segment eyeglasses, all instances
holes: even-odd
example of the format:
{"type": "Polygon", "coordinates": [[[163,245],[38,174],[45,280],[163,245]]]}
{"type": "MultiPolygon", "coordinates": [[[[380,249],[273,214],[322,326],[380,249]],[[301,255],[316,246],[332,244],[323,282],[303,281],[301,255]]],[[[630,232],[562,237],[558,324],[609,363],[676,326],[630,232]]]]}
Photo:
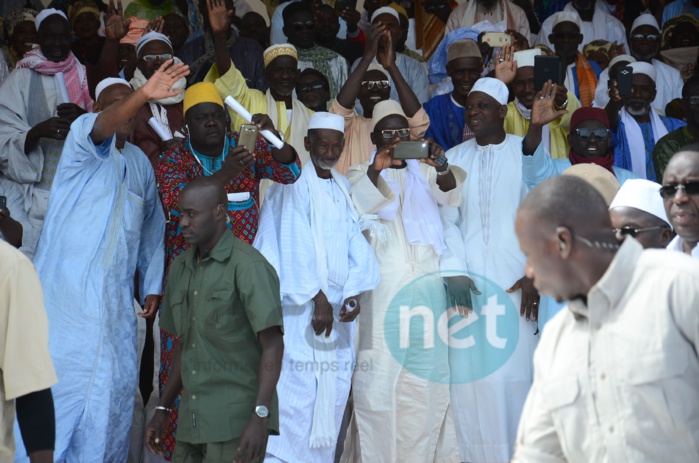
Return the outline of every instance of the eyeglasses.
{"type": "Polygon", "coordinates": [[[304,29],[309,30],[314,30],[315,28],[315,24],[314,22],[309,20],[310,21],[302,22],[295,22],[291,24],[292,30],[295,32],[300,32],[304,30],[304,29]]]}
{"type": "Polygon", "coordinates": [[[297,93],[310,91],[312,90],[316,90],[327,89],[325,84],[322,82],[316,82],[318,83],[297,84],[296,89],[297,93]]]}
{"type": "Polygon", "coordinates": [[[660,37],[660,35],[656,34],[635,34],[631,36],[632,41],[633,40],[638,40],[638,41],[642,40],[657,41],[660,37]]]}
{"type": "Polygon", "coordinates": [[[405,128],[403,129],[390,129],[382,130],[381,133],[384,140],[389,140],[397,136],[400,138],[405,138],[410,136],[410,128],[405,128]]]}
{"type": "Polygon", "coordinates": [[[581,141],[588,141],[593,134],[597,140],[604,140],[608,138],[609,134],[609,129],[604,128],[592,129],[587,129],[582,128],[578,129],[575,129],[575,133],[581,141]]]}
{"type": "Polygon", "coordinates": [[[691,106],[699,106],[699,96],[693,96],[685,98],[685,101],[691,106]]]}
{"type": "Polygon", "coordinates": [[[563,41],[567,40],[568,41],[573,41],[579,39],[582,35],[579,33],[552,33],[553,37],[554,37],[558,40],[563,41]]]}
{"type": "Polygon", "coordinates": [[[142,56],[143,60],[147,62],[151,62],[157,60],[162,61],[166,61],[172,59],[173,55],[171,54],[150,54],[142,56]]]}
{"type": "Polygon", "coordinates": [[[361,84],[362,88],[369,90],[372,90],[373,88],[384,89],[389,88],[390,84],[388,80],[381,80],[379,81],[363,81],[361,84]]]}
{"type": "Polygon", "coordinates": [[[665,185],[662,186],[659,191],[661,196],[666,199],[670,199],[674,198],[678,190],[683,190],[686,195],[695,196],[699,195],[699,181],[691,181],[683,184],[665,185]]]}
{"type": "Polygon", "coordinates": [[[615,228],[613,229],[616,235],[636,237],[637,234],[644,232],[655,230],[663,229],[668,228],[665,226],[653,226],[655,227],[639,228],[627,227],[615,228]]]}

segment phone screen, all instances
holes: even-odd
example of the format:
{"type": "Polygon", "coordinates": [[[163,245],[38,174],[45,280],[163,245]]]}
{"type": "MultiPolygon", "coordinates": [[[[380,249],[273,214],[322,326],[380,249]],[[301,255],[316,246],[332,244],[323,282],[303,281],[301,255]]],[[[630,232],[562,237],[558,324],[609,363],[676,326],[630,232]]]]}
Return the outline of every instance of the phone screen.
{"type": "Polygon", "coordinates": [[[561,85],[563,82],[563,75],[560,57],[556,56],[543,56],[539,55],[534,57],[535,66],[535,74],[534,78],[535,82],[535,89],[537,92],[541,90],[546,82],[550,79],[554,84],[561,85]]]}

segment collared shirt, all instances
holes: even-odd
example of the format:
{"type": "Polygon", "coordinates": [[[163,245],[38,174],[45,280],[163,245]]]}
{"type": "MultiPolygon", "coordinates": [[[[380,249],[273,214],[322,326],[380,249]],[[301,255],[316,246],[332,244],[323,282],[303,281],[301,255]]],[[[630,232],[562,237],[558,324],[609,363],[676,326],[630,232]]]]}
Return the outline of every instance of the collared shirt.
{"type": "MultiPolygon", "coordinates": [[[[256,405],[262,349],[256,334],[270,327],[283,326],[279,280],[274,269],[257,250],[226,232],[207,257],[199,259],[196,247],[191,248],[176,258],[171,267],[160,322],[161,328],[178,336],[183,348],[181,367],[183,386],[183,393],[179,406],[178,439],[190,443],[220,442],[240,437],[256,405]]],[[[278,434],[278,402],[275,394],[269,408],[268,430],[273,434],[278,434]]]]}
{"type": "MultiPolygon", "coordinates": [[[[684,245],[686,244],[683,239],[678,235],[676,235],[666,248],[668,250],[677,252],[686,253],[684,245]]],[[[691,251],[690,256],[695,259],[699,259],[699,243],[691,251]]]]}
{"type": "Polygon", "coordinates": [[[699,263],[689,257],[660,250],[644,250],[636,240],[627,237],[602,279],[587,293],[587,306],[580,300],[573,301],[547,325],[534,356],[535,377],[520,423],[513,462],[557,463],[668,462],[686,463],[699,461],[699,363],[697,356],[699,340],[699,263]]]}

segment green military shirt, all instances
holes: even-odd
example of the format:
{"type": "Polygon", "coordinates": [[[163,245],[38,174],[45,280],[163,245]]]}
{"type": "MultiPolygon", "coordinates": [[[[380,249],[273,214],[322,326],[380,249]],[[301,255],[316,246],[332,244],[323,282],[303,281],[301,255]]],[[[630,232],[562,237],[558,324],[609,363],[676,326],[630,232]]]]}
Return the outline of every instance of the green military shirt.
{"type": "MultiPolygon", "coordinates": [[[[178,440],[195,444],[226,441],[240,437],[254,410],[258,389],[259,372],[262,350],[256,334],[270,327],[283,325],[279,279],[274,269],[257,250],[237,238],[231,233],[225,232],[208,257],[199,260],[196,248],[191,248],[176,258],[171,266],[160,321],[161,328],[176,335],[183,344],[181,368],[183,384],[183,394],[179,405],[178,440]]],[[[275,392],[269,411],[268,428],[272,434],[278,434],[279,420],[277,396],[275,392]]]]}

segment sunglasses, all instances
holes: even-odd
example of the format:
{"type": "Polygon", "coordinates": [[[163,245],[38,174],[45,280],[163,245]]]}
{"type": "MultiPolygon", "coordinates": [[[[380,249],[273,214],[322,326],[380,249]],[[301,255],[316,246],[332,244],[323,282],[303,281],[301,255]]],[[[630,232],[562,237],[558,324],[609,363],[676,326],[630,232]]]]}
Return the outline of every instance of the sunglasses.
{"type": "Polygon", "coordinates": [[[633,40],[638,40],[638,41],[642,40],[657,41],[660,37],[660,35],[656,34],[635,34],[631,36],[632,41],[633,40]]]}
{"type": "Polygon", "coordinates": [[[372,90],[373,88],[384,89],[389,88],[390,84],[388,80],[381,80],[379,81],[363,81],[361,84],[362,88],[369,90],[372,90]]]}
{"type": "Polygon", "coordinates": [[[322,82],[316,82],[318,83],[297,84],[296,89],[297,93],[302,92],[307,92],[312,90],[316,90],[327,89],[324,83],[322,82]]]}
{"type": "Polygon", "coordinates": [[[172,59],[173,55],[171,54],[149,54],[142,57],[144,61],[148,62],[152,62],[157,60],[162,61],[166,61],[170,59],[172,59]]]}
{"type": "Polygon", "coordinates": [[[627,236],[636,237],[637,234],[644,232],[661,229],[668,228],[664,226],[654,226],[656,227],[641,228],[625,227],[617,228],[613,229],[616,235],[620,235],[624,237],[627,236]]]}
{"type": "Polygon", "coordinates": [[[575,129],[576,134],[581,141],[587,141],[594,135],[597,140],[606,140],[609,135],[609,129],[604,128],[592,129],[587,129],[581,128],[579,129],[575,129]]]}
{"type": "Polygon", "coordinates": [[[691,181],[683,184],[665,185],[662,186],[659,191],[661,196],[666,199],[671,199],[675,197],[678,190],[683,190],[685,194],[691,196],[695,196],[699,195],[699,181],[691,181]]]}
{"type": "Polygon", "coordinates": [[[295,32],[300,32],[304,30],[304,29],[309,30],[314,30],[315,28],[315,23],[312,21],[301,22],[299,21],[300,22],[295,22],[291,24],[292,30],[295,32]]]}
{"type": "Polygon", "coordinates": [[[685,98],[685,101],[691,106],[699,106],[699,96],[693,96],[685,98]]]}
{"type": "Polygon", "coordinates": [[[400,138],[405,138],[410,136],[410,131],[409,127],[404,129],[390,129],[382,130],[381,133],[384,140],[389,140],[397,136],[400,138]]]}

